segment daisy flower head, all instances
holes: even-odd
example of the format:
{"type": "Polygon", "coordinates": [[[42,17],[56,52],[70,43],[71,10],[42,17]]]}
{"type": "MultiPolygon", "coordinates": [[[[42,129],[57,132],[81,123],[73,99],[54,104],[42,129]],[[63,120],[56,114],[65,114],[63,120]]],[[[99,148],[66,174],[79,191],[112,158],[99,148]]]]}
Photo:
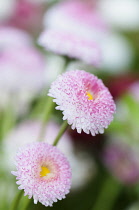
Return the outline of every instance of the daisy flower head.
{"type": "Polygon", "coordinates": [[[64,1],[59,3],[48,10],[45,16],[44,21],[45,28],[40,36],[39,40],[39,44],[43,46],[48,50],[50,50],[55,53],[62,55],[66,55],[72,58],[75,58],[83,61],[88,64],[94,65],[98,65],[100,61],[101,57],[100,43],[104,38],[107,31],[105,24],[102,19],[100,14],[96,10],[93,5],[88,2],[78,0],[64,1]]]}
{"type": "Polygon", "coordinates": [[[115,104],[111,95],[109,91],[105,86],[102,81],[92,74],[89,73],[82,70],[74,70],[65,73],[61,75],[53,82],[49,91],[48,95],[54,98],[53,101],[58,105],[56,109],[63,111],[63,120],[67,120],[68,124],[72,125],[72,129],[76,128],[78,133],[81,133],[82,129],[85,133],[89,134],[90,131],[93,136],[99,133],[103,133],[105,128],[107,128],[110,123],[113,119],[113,115],[116,109],[115,104]]]}
{"type": "Polygon", "coordinates": [[[64,154],[60,152],[57,148],[53,146],[43,142],[37,142],[35,143],[29,144],[19,150],[16,156],[16,165],[17,171],[12,171],[12,174],[16,176],[17,184],[21,186],[17,187],[21,190],[23,189],[25,193],[29,198],[33,197],[35,205],[38,201],[46,206],[52,206],[53,202],[58,202],[56,201],[65,198],[65,195],[69,193],[69,191],[71,184],[71,169],[68,161],[64,154]]]}
{"type": "MultiPolygon", "coordinates": [[[[65,132],[61,138],[57,146],[62,153],[67,157],[71,167],[72,173],[72,181],[71,190],[76,190],[81,188],[87,184],[95,174],[96,170],[95,163],[91,156],[86,152],[81,150],[80,149],[78,153],[76,152],[78,151],[74,152],[74,144],[71,137],[68,133],[69,132],[65,132]]],[[[42,124],[41,121],[28,120],[21,123],[10,132],[4,140],[2,146],[3,150],[1,160],[1,168],[2,168],[9,174],[10,171],[13,170],[14,162],[14,158],[17,152],[18,148],[23,147],[24,145],[33,143],[37,141],[36,136],[39,136],[40,129],[42,124]]],[[[44,141],[52,145],[59,131],[60,127],[58,124],[53,121],[50,121],[47,125],[45,129],[45,134],[44,141]]]]}

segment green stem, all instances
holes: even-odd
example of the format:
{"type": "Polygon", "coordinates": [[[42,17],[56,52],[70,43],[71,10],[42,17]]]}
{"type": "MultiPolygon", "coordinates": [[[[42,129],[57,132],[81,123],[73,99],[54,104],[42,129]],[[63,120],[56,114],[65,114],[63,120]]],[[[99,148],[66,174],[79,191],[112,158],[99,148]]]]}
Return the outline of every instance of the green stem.
{"type": "Polygon", "coordinates": [[[120,183],[113,178],[108,176],[105,181],[103,185],[100,193],[97,199],[95,204],[93,206],[92,210],[112,210],[113,208],[113,206],[118,196],[120,191],[121,191],[121,187],[120,183]]]}
{"type": "Polygon", "coordinates": [[[18,192],[14,199],[13,200],[13,201],[10,207],[10,210],[17,210],[19,204],[20,198],[21,198],[23,194],[23,189],[22,191],[18,191],[18,192]]]}
{"type": "Polygon", "coordinates": [[[48,121],[54,106],[55,105],[52,98],[50,97],[48,97],[47,103],[45,107],[44,113],[43,117],[44,116],[41,128],[38,139],[39,141],[43,141],[45,136],[46,125],[48,121]]]}
{"type": "Polygon", "coordinates": [[[0,140],[3,140],[6,135],[10,129],[14,126],[16,119],[15,112],[14,114],[13,104],[11,102],[10,100],[4,110],[0,112],[0,140]]]}
{"type": "Polygon", "coordinates": [[[54,141],[53,146],[56,146],[58,143],[61,137],[64,133],[68,127],[68,125],[67,121],[64,121],[61,127],[57,136],[54,141]]]}
{"type": "Polygon", "coordinates": [[[21,201],[20,210],[26,210],[29,206],[32,200],[33,199],[28,199],[28,197],[23,197],[25,198],[21,201]]]}
{"type": "MultiPolygon", "coordinates": [[[[38,141],[43,141],[44,139],[46,127],[46,125],[52,112],[53,108],[55,104],[53,101],[54,100],[50,97],[48,97],[47,104],[44,111],[44,116],[42,125],[38,139],[38,141]]],[[[60,73],[63,73],[71,60],[70,58],[66,57],[65,56],[65,61],[64,65],[62,69],[62,72],[60,73]]]]}

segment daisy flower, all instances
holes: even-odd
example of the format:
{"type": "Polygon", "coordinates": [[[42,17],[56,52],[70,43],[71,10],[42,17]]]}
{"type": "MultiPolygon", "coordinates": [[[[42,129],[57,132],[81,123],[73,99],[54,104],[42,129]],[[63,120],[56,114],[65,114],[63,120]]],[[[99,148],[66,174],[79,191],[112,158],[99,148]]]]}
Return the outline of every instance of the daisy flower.
{"type": "Polygon", "coordinates": [[[65,73],[61,75],[53,82],[49,91],[48,95],[54,98],[54,102],[58,105],[56,109],[63,111],[63,120],[67,120],[68,124],[72,125],[72,129],[76,128],[78,133],[81,133],[82,130],[89,135],[89,131],[93,135],[104,132],[104,128],[107,128],[110,123],[113,119],[113,115],[116,109],[115,104],[109,91],[105,86],[102,81],[92,74],[89,73],[82,70],[74,70],[65,73]]]}
{"type": "Polygon", "coordinates": [[[20,190],[24,189],[25,195],[29,195],[29,200],[32,196],[36,205],[38,201],[46,206],[52,206],[53,202],[58,202],[56,201],[65,198],[65,195],[69,193],[69,191],[71,184],[71,169],[68,161],[64,154],[62,153],[55,147],[43,142],[37,142],[35,143],[29,144],[23,148],[20,148],[16,156],[16,165],[17,171],[12,171],[12,174],[16,176],[18,187],[20,190]]]}
{"type": "Polygon", "coordinates": [[[39,44],[43,46],[48,50],[50,50],[57,54],[66,55],[72,58],[80,59],[89,64],[98,65],[101,57],[100,53],[100,44],[102,40],[105,36],[106,31],[106,27],[100,16],[92,4],[89,4],[89,2],[85,2],[78,0],[74,1],[64,1],[56,5],[48,10],[45,16],[44,20],[44,24],[46,28],[40,36],[39,40],[39,44]]]}
{"type": "MultiPolygon", "coordinates": [[[[68,132],[65,132],[61,138],[57,146],[62,153],[67,157],[71,166],[72,172],[72,181],[71,190],[76,190],[86,185],[95,174],[96,172],[96,168],[95,163],[91,156],[87,153],[85,151],[79,150],[79,152],[75,151],[74,145],[72,140],[68,132]]],[[[14,158],[17,152],[18,148],[23,147],[24,145],[33,143],[37,141],[36,137],[39,136],[40,129],[42,125],[40,121],[36,121],[28,120],[30,121],[25,121],[21,123],[10,132],[8,136],[4,139],[2,147],[3,151],[1,155],[1,168],[9,174],[9,171],[13,170],[14,162],[14,158]]],[[[47,125],[45,129],[45,134],[44,141],[52,145],[59,131],[60,127],[58,124],[53,121],[50,121],[47,125]]]]}

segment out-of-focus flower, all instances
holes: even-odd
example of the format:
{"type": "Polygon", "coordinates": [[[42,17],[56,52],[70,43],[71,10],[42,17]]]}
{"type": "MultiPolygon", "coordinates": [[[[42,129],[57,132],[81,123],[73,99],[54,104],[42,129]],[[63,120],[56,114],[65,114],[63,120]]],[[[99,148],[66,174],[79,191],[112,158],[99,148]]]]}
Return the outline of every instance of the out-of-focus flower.
{"type": "Polygon", "coordinates": [[[80,59],[87,63],[96,65],[99,63],[101,55],[100,54],[100,44],[102,40],[105,36],[106,31],[106,27],[102,20],[100,16],[92,5],[84,1],[77,0],[75,1],[68,1],[60,3],[48,10],[45,16],[45,20],[44,20],[46,28],[39,38],[39,43],[47,49],[59,54],[66,55],[70,57],[80,59]]]}
{"type": "Polygon", "coordinates": [[[67,120],[70,125],[72,125],[72,130],[76,128],[78,133],[81,133],[82,129],[85,133],[89,134],[89,131],[93,135],[104,132],[104,128],[107,128],[110,123],[113,119],[113,115],[115,111],[115,104],[109,91],[104,85],[102,81],[92,74],[86,72],[82,70],[76,70],[74,71],[70,71],[65,73],[61,75],[53,82],[49,91],[48,95],[54,98],[53,101],[58,105],[56,109],[63,111],[63,120],[67,120]]]}
{"type": "Polygon", "coordinates": [[[29,200],[32,196],[36,205],[38,201],[46,206],[52,206],[53,202],[58,202],[56,201],[65,198],[65,195],[69,193],[69,191],[71,184],[71,169],[68,161],[66,157],[60,150],[53,146],[43,142],[36,142],[31,144],[30,144],[25,147],[20,149],[17,153],[16,158],[16,167],[17,171],[12,171],[12,174],[16,176],[17,182],[15,182],[19,185],[18,189],[24,190],[25,194],[29,196],[29,200]]]}
{"type": "Polygon", "coordinates": [[[139,25],[139,1],[137,0],[100,0],[99,3],[99,8],[105,19],[111,26],[126,30],[134,30],[138,29],[139,25]]]}
{"type": "Polygon", "coordinates": [[[13,14],[15,5],[15,0],[1,0],[0,3],[0,22],[1,22],[7,19],[8,17],[9,19],[9,16],[13,14]]]}
{"type": "Polygon", "coordinates": [[[130,85],[128,90],[129,94],[133,97],[135,101],[139,102],[139,80],[135,82],[130,85]]]}
{"type": "MultiPolygon", "coordinates": [[[[121,77],[121,74],[129,72],[133,59],[134,55],[133,50],[129,42],[121,35],[113,32],[109,32],[105,38],[101,43],[101,51],[102,57],[101,62],[98,68],[101,70],[101,71],[110,73],[112,75],[120,75],[121,77]]],[[[89,69],[89,71],[94,73],[96,71],[97,74],[98,69],[93,69],[92,71],[92,67],[91,65],[87,65],[81,61],[77,60],[70,62],[67,69],[69,70],[74,69],[89,69]]]]}
{"type": "Polygon", "coordinates": [[[139,181],[139,140],[138,142],[139,131],[138,127],[139,121],[139,102],[138,98],[139,94],[138,89],[139,87],[138,82],[133,82],[133,84],[132,85],[128,85],[128,87],[126,91],[122,96],[118,98],[117,103],[117,113],[114,120],[111,124],[109,128],[109,135],[110,135],[114,136],[109,139],[113,141],[107,143],[104,153],[104,159],[106,164],[110,170],[113,174],[115,176],[122,182],[126,183],[127,184],[133,184],[139,181]]]}
{"type": "Polygon", "coordinates": [[[7,28],[2,27],[0,30],[0,84],[0,88],[3,88],[4,90],[8,89],[10,91],[16,91],[20,89],[29,90],[35,91],[41,88],[43,84],[44,76],[44,59],[41,53],[31,44],[30,37],[23,32],[19,30],[12,28],[7,27],[7,28]]]}
{"type": "Polygon", "coordinates": [[[100,68],[113,74],[120,74],[126,71],[127,72],[132,62],[133,58],[133,50],[128,41],[121,35],[116,34],[111,32],[111,34],[110,32],[102,43],[102,61],[100,65],[100,68]]]}
{"type": "Polygon", "coordinates": [[[0,96],[3,98],[9,100],[5,100],[5,107],[1,104],[2,109],[8,106],[7,105],[6,101],[15,108],[15,112],[18,114],[24,113],[27,109],[30,102],[36,93],[38,93],[44,87],[45,81],[44,75],[46,70],[44,57],[38,49],[34,47],[31,37],[26,33],[21,30],[10,27],[2,26],[0,29],[0,96]],[[15,100],[16,97],[16,102],[15,100]]]}
{"type": "Polygon", "coordinates": [[[10,47],[12,48],[6,49],[1,51],[0,60],[0,88],[7,90],[5,89],[7,89],[13,92],[15,92],[18,90],[29,90],[36,91],[43,87],[44,63],[43,57],[35,48],[31,47],[18,47],[14,48],[10,47]]]}
{"type": "Polygon", "coordinates": [[[33,35],[37,35],[42,28],[42,21],[44,10],[42,3],[40,4],[34,1],[24,0],[17,0],[15,5],[14,12],[7,21],[6,23],[11,26],[17,27],[25,30],[32,33],[33,35]]]}
{"type": "Polygon", "coordinates": [[[122,182],[126,184],[133,184],[139,181],[139,163],[138,158],[139,160],[139,154],[137,150],[133,147],[129,146],[128,144],[124,143],[122,141],[120,142],[116,142],[107,144],[105,150],[104,149],[103,159],[106,165],[112,174],[116,177],[122,182]]]}
{"type": "Polygon", "coordinates": [[[32,45],[32,41],[30,36],[25,31],[15,28],[8,26],[10,27],[6,26],[1,26],[0,29],[0,52],[6,48],[12,47],[13,48],[23,46],[28,46],[32,45]]]}
{"type": "MultiPolygon", "coordinates": [[[[84,186],[90,179],[94,174],[96,169],[95,170],[94,162],[88,154],[84,152],[80,151],[79,155],[74,153],[74,147],[72,143],[72,140],[66,131],[63,136],[61,138],[57,146],[68,158],[69,161],[73,172],[72,181],[72,189],[77,189],[84,186]]],[[[25,121],[25,122],[18,125],[7,137],[3,142],[3,152],[4,154],[2,164],[3,162],[3,168],[7,168],[5,170],[9,171],[13,169],[14,163],[14,157],[18,148],[30,143],[36,142],[39,135],[39,134],[41,126],[41,123],[37,121],[25,121]]],[[[46,127],[44,141],[50,144],[53,144],[53,142],[59,130],[59,126],[55,123],[53,122],[49,122],[46,127]]]]}

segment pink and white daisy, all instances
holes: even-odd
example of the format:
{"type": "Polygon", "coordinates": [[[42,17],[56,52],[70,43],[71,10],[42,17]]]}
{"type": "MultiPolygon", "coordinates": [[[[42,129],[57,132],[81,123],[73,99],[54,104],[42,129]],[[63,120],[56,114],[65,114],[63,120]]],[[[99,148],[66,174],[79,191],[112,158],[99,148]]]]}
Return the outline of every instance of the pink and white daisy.
{"type": "Polygon", "coordinates": [[[111,95],[109,91],[105,86],[102,81],[92,74],[89,73],[82,70],[73,70],[75,71],[70,71],[63,74],[58,77],[56,81],[53,82],[49,91],[48,95],[56,99],[52,99],[58,105],[56,109],[63,111],[63,120],[67,120],[68,124],[72,125],[72,129],[76,128],[78,133],[81,133],[82,129],[85,133],[89,134],[89,131],[93,135],[104,132],[104,128],[107,128],[110,123],[113,119],[113,115],[116,109],[115,104],[111,95]]]}
{"type": "Polygon", "coordinates": [[[58,202],[56,201],[65,198],[65,195],[69,193],[69,191],[71,184],[71,169],[68,161],[64,154],[62,153],[55,147],[43,142],[33,143],[28,145],[23,148],[20,148],[16,156],[16,165],[17,171],[12,171],[12,174],[16,176],[17,184],[20,185],[18,188],[25,191],[25,195],[29,195],[29,200],[32,196],[36,205],[38,201],[46,206],[52,206],[53,202],[58,202]]]}
{"type": "MultiPolygon", "coordinates": [[[[62,152],[67,156],[72,170],[72,181],[71,190],[76,190],[86,185],[95,174],[96,173],[96,169],[94,161],[91,156],[87,153],[81,150],[75,152],[74,150],[75,150],[73,142],[70,135],[66,131],[61,138],[57,146],[60,150],[62,152]]],[[[1,156],[1,168],[9,174],[9,171],[13,170],[14,164],[14,158],[17,152],[18,148],[22,147],[27,144],[30,144],[36,142],[40,132],[41,126],[42,125],[40,121],[24,121],[14,128],[4,140],[3,142],[2,149],[3,147],[3,152],[1,156]]],[[[52,121],[47,124],[45,131],[44,141],[52,145],[59,131],[60,127],[59,125],[52,121]]]]}
{"type": "Polygon", "coordinates": [[[94,7],[88,2],[78,0],[74,1],[67,1],[60,3],[48,10],[45,16],[44,25],[45,23],[46,28],[39,38],[39,43],[47,49],[59,54],[66,55],[70,57],[79,59],[89,64],[98,65],[101,56],[100,53],[100,43],[105,36],[106,31],[106,27],[100,16],[94,7]]]}

